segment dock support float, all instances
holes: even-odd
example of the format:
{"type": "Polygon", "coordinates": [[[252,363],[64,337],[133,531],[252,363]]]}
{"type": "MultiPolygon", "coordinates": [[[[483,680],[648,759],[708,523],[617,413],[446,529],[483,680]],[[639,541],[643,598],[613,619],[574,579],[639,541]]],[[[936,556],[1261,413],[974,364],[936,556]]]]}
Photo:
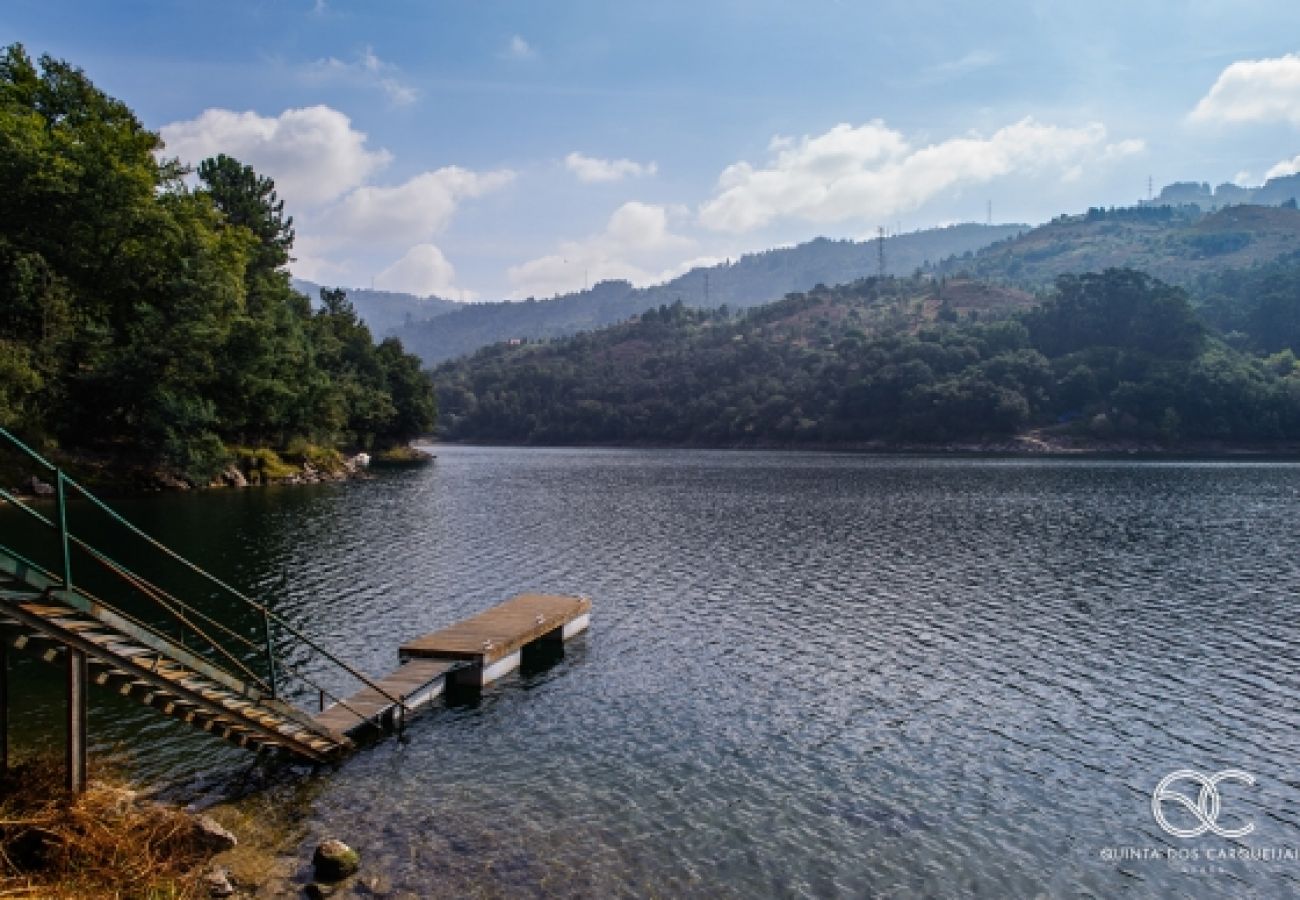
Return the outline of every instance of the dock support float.
{"type": "Polygon", "coordinates": [[[315,718],[318,724],[353,738],[368,732],[395,730],[414,714],[430,706],[437,697],[461,691],[476,692],[519,668],[527,655],[535,651],[554,655],[570,639],[589,628],[591,603],[590,598],[523,593],[467,620],[403,644],[399,649],[400,668],[377,683],[384,693],[368,688],[341,703],[328,707],[315,718]],[[400,705],[388,698],[402,699],[400,705]],[[357,712],[368,718],[359,720],[357,712]]]}

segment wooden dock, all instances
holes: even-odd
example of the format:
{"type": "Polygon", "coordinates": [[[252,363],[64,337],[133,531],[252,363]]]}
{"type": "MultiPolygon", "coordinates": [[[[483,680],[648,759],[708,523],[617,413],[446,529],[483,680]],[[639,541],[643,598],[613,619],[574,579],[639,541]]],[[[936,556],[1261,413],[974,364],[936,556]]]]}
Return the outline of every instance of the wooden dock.
{"type": "Polygon", "coordinates": [[[590,626],[590,598],[557,595],[521,594],[469,619],[405,643],[398,648],[401,667],[377,683],[378,690],[368,687],[339,703],[324,709],[314,720],[316,724],[338,734],[356,737],[370,730],[384,732],[399,729],[409,717],[425,709],[452,687],[478,690],[519,668],[524,653],[534,649],[557,649],[590,626]]]}

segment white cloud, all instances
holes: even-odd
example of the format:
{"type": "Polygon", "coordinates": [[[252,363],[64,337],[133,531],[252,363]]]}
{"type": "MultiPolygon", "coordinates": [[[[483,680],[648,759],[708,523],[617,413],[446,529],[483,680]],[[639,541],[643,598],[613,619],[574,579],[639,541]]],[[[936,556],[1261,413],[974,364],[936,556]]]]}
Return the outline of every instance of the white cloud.
{"type": "Polygon", "coordinates": [[[538,52],[521,36],[517,34],[511,37],[505,49],[501,54],[502,58],[518,60],[527,60],[536,58],[538,52]]]}
{"type": "Polygon", "coordinates": [[[291,266],[293,274],[301,278],[321,284],[339,283],[340,279],[348,273],[348,266],[341,260],[333,257],[320,239],[308,234],[298,233],[296,237],[292,253],[293,259],[291,266]]]}
{"type": "Polygon", "coordinates": [[[370,46],[365,46],[354,61],[349,62],[333,57],[319,59],[308,65],[303,71],[303,76],[310,82],[340,81],[376,87],[382,91],[394,106],[408,105],[418,99],[419,93],[416,89],[403,83],[394,76],[395,67],[379,58],[370,46]]]}
{"type": "Polygon", "coordinates": [[[982,50],[973,50],[957,59],[943,62],[929,67],[922,72],[919,80],[923,83],[935,83],[949,81],[971,72],[990,67],[1000,62],[1000,56],[992,51],[982,50]]]}
{"type": "Polygon", "coordinates": [[[1113,160],[1145,152],[1146,144],[1143,139],[1125,139],[1115,143],[1106,145],[1100,157],[1104,160],[1113,160]]]}
{"type": "Polygon", "coordinates": [[[437,295],[444,297],[462,294],[455,286],[455,270],[438,247],[430,243],[421,243],[410,248],[403,257],[380,273],[375,279],[375,284],[379,289],[410,293],[422,296],[437,295]]]}
{"type": "Polygon", "coordinates": [[[423,242],[446,227],[462,199],[476,197],[510,184],[515,174],[507,169],[480,173],[454,166],[420,174],[397,186],[362,186],[348,194],[324,216],[335,235],[354,243],[423,242]]]}
{"type": "Polygon", "coordinates": [[[917,209],[948,189],[987,182],[1013,173],[1022,178],[1049,173],[1068,181],[1081,178],[1086,163],[1111,161],[1144,150],[1142,141],[1128,140],[1106,145],[1106,128],[1098,122],[1075,128],[1046,125],[1027,118],[985,137],[974,134],[916,148],[899,132],[876,120],[856,127],[841,123],[824,134],[794,139],[777,136],[769,146],[775,157],[761,169],[743,161],[729,166],[719,177],[716,196],[701,206],[698,219],[710,229],[732,232],[750,231],[782,218],[795,218],[819,224],[856,220],[870,221],[917,209]]]}
{"type": "Polygon", "coordinates": [[[1300,171],[1300,154],[1292,159],[1280,161],[1268,170],[1265,175],[1265,181],[1277,177],[1282,177],[1295,174],[1300,171]]]}
{"type": "Polygon", "coordinates": [[[650,176],[657,173],[657,165],[654,161],[644,164],[624,158],[609,160],[587,156],[576,151],[568,154],[565,158],[565,167],[584,183],[612,182],[628,177],[650,176]]]}
{"type": "Polygon", "coordinates": [[[578,289],[607,279],[625,279],[639,286],[661,281],[669,263],[694,249],[695,241],[672,232],[669,221],[676,211],[661,206],[633,201],[621,205],[611,216],[604,231],[582,240],[561,242],[557,252],[509,268],[507,275],[518,296],[544,296],[578,289]]]}
{"type": "Polygon", "coordinates": [[[286,110],[277,117],[265,117],[251,111],[239,113],[222,109],[207,109],[196,119],[164,125],[160,131],[168,153],[191,165],[222,152],[273,178],[280,196],[291,209],[320,206],[359,186],[392,159],[386,150],[371,150],[366,147],[367,135],[353,129],[347,116],[325,105],[286,110]]]}
{"type": "Polygon", "coordinates": [[[1188,115],[1192,122],[1287,122],[1300,126],[1300,55],[1288,54],[1278,58],[1236,61],[1225,68],[1209,91],[1188,115]]]}
{"type": "MultiPolygon", "coordinates": [[[[388,151],[367,149],[367,134],[354,130],[347,116],[325,106],[287,110],[275,118],[212,108],[194,120],[169,124],[161,129],[168,152],[191,164],[223,152],[272,178],[294,219],[297,233],[292,270],[298,276],[322,283],[367,283],[376,258],[392,259],[396,248],[408,248],[402,258],[383,269],[377,279],[393,289],[424,293],[466,294],[454,288],[454,269],[430,239],[449,225],[461,202],[507,186],[516,175],[508,170],[478,172],[454,166],[423,172],[397,185],[376,185],[370,179],[392,159],[388,151]]],[[[358,64],[378,68],[384,64],[363,54],[358,64]]]]}

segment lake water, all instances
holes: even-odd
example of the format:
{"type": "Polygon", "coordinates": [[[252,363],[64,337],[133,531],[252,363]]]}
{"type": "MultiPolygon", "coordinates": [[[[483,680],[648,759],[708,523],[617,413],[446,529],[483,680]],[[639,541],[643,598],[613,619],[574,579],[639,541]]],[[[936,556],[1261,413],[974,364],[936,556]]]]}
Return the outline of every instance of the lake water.
{"type": "MultiPolygon", "coordinates": [[[[1262,857],[1300,845],[1300,467],[1294,464],[885,457],[843,454],[439,448],[435,465],[341,485],[166,496],[120,503],[130,517],[245,589],[271,594],[279,611],[373,674],[393,668],[396,645],[526,590],[592,595],[594,627],[554,667],[501,683],[476,706],[439,710],[328,773],[279,774],[265,795],[268,808],[301,821],[302,857],[326,834],[351,842],[393,895],[533,897],[1300,896],[1300,862],[1284,858],[1218,859],[1229,851],[1262,857]],[[1152,817],[1152,791],[1166,774],[1179,769],[1245,771],[1256,782],[1220,781],[1220,828],[1254,825],[1245,838],[1171,837],[1152,817]]],[[[120,747],[138,776],[184,796],[229,791],[249,769],[248,756],[163,719],[93,694],[99,748],[120,747]]],[[[23,665],[18,727],[27,740],[58,721],[55,684],[23,665]]],[[[1197,822],[1168,803],[1174,824],[1197,822]]]]}

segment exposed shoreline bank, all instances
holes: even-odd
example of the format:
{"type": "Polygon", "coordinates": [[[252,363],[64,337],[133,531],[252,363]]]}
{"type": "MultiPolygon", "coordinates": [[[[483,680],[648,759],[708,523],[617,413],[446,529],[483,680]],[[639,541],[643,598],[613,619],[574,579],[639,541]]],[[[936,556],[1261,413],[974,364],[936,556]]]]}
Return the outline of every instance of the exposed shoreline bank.
{"type": "MultiPolygon", "coordinates": [[[[370,477],[372,467],[379,468],[423,465],[433,460],[432,453],[407,445],[380,451],[358,451],[346,453],[331,449],[312,448],[305,452],[294,453],[263,448],[232,448],[230,461],[209,481],[201,483],[188,479],[174,470],[144,461],[136,454],[79,450],[56,450],[46,453],[49,460],[79,482],[98,492],[127,495],[165,491],[214,490],[286,485],[300,485],[339,482],[370,477]]],[[[12,457],[0,463],[0,485],[20,496],[29,497],[53,496],[52,474],[31,461],[12,457]]]]}
{"type": "Polygon", "coordinates": [[[1300,444],[1289,442],[1240,444],[1218,441],[1197,441],[1165,442],[1135,439],[1105,439],[1032,431],[1013,436],[932,443],[893,441],[819,442],[758,441],[741,443],[713,444],[658,442],[535,444],[481,440],[439,440],[430,445],[534,448],[541,449],[642,449],[841,452],[888,455],[1093,458],[1214,459],[1265,459],[1300,458],[1300,444]]]}

